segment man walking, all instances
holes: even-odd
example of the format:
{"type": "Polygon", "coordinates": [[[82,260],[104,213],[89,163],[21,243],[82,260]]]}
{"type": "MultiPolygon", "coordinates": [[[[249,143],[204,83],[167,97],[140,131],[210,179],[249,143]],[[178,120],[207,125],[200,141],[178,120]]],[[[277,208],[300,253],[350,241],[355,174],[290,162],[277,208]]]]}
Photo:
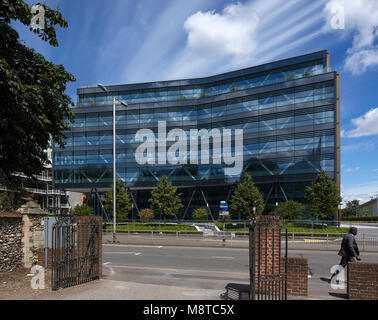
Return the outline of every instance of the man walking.
{"type": "MultiPolygon", "coordinates": [[[[361,259],[359,255],[359,251],[357,243],[355,239],[355,237],[357,234],[357,228],[355,227],[351,227],[348,234],[345,234],[343,237],[340,250],[339,249],[338,255],[342,257],[340,263],[340,265],[344,268],[346,267],[349,262],[353,262],[360,261],[361,259]]],[[[336,272],[332,274],[331,279],[331,281],[333,277],[339,273],[337,270],[336,272]]]]}

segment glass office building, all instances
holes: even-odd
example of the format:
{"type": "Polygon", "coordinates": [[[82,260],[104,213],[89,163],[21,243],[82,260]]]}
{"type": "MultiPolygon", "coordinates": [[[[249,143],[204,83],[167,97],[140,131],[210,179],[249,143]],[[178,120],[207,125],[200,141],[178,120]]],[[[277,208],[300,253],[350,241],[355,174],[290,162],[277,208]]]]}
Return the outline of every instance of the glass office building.
{"type": "MultiPolygon", "coordinates": [[[[116,148],[117,176],[129,190],[134,200],[133,218],[137,217],[138,210],[147,207],[151,190],[163,175],[167,175],[170,181],[179,188],[184,205],[179,217],[190,218],[194,208],[206,206],[213,217],[217,218],[219,201],[229,200],[236,185],[245,172],[249,172],[256,184],[264,195],[267,211],[274,209],[276,203],[290,199],[303,202],[305,186],[310,185],[320,171],[324,169],[339,187],[340,183],[340,124],[339,73],[331,71],[329,54],[326,50],[204,78],[106,86],[108,93],[97,87],[78,88],[78,103],[74,109],[75,121],[71,131],[67,133],[66,148],[54,147],[54,165],[55,187],[75,191],[104,193],[112,183],[113,122],[112,103],[116,97],[116,148]],[[203,163],[200,158],[198,163],[190,161],[190,141],[188,137],[187,160],[175,164],[159,162],[159,144],[158,124],[165,122],[167,132],[179,128],[190,138],[190,130],[231,129],[232,153],[236,151],[234,137],[237,129],[243,129],[242,170],[236,174],[228,174],[225,163],[215,160],[222,152],[217,152],[214,140],[210,139],[209,148],[210,163],[203,163]],[[155,133],[156,143],[156,160],[142,165],[136,161],[135,152],[142,143],[135,138],[139,129],[148,129],[155,133]],[[118,103],[122,101],[129,103],[127,109],[118,103]]],[[[165,141],[167,149],[176,141],[165,141]]]]}

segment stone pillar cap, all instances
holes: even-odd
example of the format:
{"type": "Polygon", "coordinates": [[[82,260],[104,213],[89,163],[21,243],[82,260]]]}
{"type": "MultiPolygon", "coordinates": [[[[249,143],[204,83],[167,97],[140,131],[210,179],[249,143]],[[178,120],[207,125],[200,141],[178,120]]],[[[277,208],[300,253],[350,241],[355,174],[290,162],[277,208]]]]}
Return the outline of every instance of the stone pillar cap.
{"type": "Polygon", "coordinates": [[[24,214],[33,215],[47,215],[48,213],[43,210],[38,204],[33,201],[30,201],[20,207],[17,211],[18,212],[21,214],[26,215],[24,214]]]}

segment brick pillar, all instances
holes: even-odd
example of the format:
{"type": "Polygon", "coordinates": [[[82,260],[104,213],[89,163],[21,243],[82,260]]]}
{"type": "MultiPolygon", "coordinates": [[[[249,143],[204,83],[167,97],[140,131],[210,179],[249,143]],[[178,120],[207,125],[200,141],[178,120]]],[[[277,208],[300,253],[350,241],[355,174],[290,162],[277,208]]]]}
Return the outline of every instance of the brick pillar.
{"type": "Polygon", "coordinates": [[[256,275],[260,266],[260,274],[278,274],[280,271],[280,221],[279,216],[270,216],[257,216],[256,221],[256,230],[255,234],[256,240],[256,275]]]}

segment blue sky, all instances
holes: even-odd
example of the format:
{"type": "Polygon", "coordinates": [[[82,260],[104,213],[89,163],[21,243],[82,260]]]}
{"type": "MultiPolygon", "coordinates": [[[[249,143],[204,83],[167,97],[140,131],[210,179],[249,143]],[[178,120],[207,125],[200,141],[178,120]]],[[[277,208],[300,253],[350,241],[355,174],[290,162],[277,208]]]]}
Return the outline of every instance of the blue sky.
{"type": "MultiPolygon", "coordinates": [[[[99,83],[112,84],[207,76],[324,49],[330,51],[332,70],[341,72],[341,175],[342,193],[344,200],[359,198],[363,202],[378,193],[378,0],[252,0],[248,1],[212,0],[110,0],[47,0],[46,4],[53,8],[59,6],[63,15],[68,22],[69,28],[58,31],[59,48],[53,48],[39,39],[20,24],[14,23],[22,39],[52,62],[61,64],[76,77],[77,81],[68,85],[67,92],[76,102],[76,88],[99,83]]],[[[25,1],[31,5],[38,1],[25,1]]]]}

